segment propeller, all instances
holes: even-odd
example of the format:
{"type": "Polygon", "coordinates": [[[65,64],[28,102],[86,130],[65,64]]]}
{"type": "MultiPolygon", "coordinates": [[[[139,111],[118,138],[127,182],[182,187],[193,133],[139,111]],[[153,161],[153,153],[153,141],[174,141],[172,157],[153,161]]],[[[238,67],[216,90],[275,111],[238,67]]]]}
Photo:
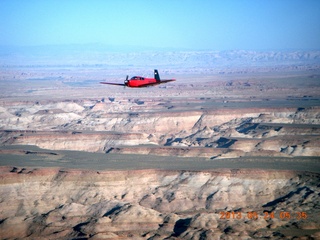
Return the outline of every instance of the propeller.
{"type": "Polygon", "coordinates": [[[127,74],[126,79],[124,82],[125,86],[128,86],[129,81],[128,80],[129,76],[127,74]]]}

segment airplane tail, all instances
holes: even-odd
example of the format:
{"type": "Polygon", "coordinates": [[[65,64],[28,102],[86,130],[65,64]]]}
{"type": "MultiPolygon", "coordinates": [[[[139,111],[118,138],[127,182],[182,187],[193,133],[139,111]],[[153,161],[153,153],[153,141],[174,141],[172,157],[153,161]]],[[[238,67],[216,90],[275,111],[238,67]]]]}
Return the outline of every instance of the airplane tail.
{"type": "Polygon", "coordinates": [[[157,69],[155,69],[154,72],[154,77],[158,83],[159,81],[160,83],[160,76],[157,69]]]}

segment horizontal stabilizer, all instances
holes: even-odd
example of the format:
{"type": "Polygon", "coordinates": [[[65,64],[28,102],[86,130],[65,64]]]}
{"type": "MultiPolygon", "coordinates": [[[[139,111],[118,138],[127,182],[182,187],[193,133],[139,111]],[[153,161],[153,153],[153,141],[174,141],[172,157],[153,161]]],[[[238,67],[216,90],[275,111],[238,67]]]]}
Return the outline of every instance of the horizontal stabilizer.
{"type": "Polygon", "coordinates": [[[169,82],[176,81],[175,79],[170,79],[168,80],[161,80],[160,83],[165,83],[169,82]]]}

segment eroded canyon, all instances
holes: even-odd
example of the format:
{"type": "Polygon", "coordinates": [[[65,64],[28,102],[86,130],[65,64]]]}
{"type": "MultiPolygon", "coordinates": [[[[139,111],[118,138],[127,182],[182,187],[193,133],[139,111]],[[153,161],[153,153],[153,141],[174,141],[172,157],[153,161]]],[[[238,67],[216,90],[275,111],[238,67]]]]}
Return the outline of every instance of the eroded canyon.
{"type": "Polygon", "coordinates": [[[126,66],[116,70],[97,66],[12,66],[2,67],[0,109],[0,194],[0,236],[4,239],[104,239],[258,239],[262,238],[283,239],[316,239],[320,237],[319,207],[320,149],[320,82],[319,64],[308,64],[260,66],[256,68],[218,68],[213,71],[205,67],[179,69],[167,66],[163,68],[164,76],[173,74],[177,82],[151,88],[133,89],[98,85],[101,74],[117,76],[131,70],[136,71],[145,69],[126,66]]]}

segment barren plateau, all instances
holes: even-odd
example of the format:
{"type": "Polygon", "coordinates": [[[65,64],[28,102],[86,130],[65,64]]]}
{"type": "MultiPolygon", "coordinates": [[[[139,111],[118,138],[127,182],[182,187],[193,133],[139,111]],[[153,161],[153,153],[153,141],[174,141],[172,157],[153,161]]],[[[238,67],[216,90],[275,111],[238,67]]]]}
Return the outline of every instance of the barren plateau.
{"type": "Polygon", "coordinates": [[[116,65],[109,65],[93,59],[81,66],[74,58],[43,64],[28,57],[30,64],[26,64],[24,57],[15,63],[10,61],[1,65],[0,89],[0,239],[250,239],[316,239],[320,237],[319,205],[320,153],[320,86],[319,53],[246,53],[242,52],[224,53],[198,53],[145,54],[127,54],[127,61],[122,60],[124,55],[111,54],[104,58],[116,65]],[[177,82],[148,88],[136,89],[99,85],[100,80],[123,81],[125,74],[145,74],[152,73],[151,65],[157,63],[161,77],[175,77],[177,82]],[[158,62],[151,61],[148,66],[141,66],[145,56],[158,56],[158,62]],[[212,67],[212,61],[219,65],[212,67]]]}

